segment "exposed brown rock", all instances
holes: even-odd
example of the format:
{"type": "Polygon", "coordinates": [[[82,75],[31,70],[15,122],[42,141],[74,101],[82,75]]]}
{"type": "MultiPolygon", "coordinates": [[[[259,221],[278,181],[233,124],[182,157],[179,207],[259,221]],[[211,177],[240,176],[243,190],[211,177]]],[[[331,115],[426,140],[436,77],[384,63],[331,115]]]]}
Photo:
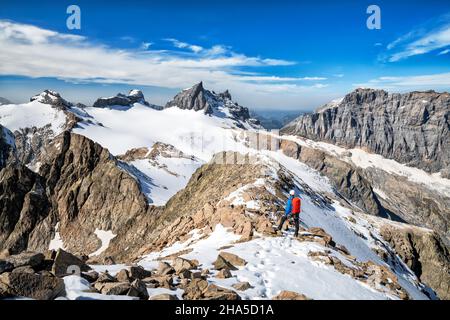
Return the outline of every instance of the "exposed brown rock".
{"type": "Polygon", "coordinates": [[[233,283],[232,287],[239,291],[243,291],[247,290],[251,288],[253,288],[249,282],[239,282],[234,284],[233,283]]]}
{"type": "Polygon", "coordinates": [[[450,299],[450,256],[446,246],[435,232],[413,227],[401,226],[397,227],[393,224],[382,227],[380,231],[384,239],[388,241],[402,259],[418,277],[420,281],[431,287],[438,295],[442,299],[450,299]]]}
{"type": "Polygon", "coordinates": [[[130,278],[128,270],[124,269],[122,269],[116,274],[115,278],[116,278],[118,282],[130,282],[131,279],[130,278]]]}
{"type": "Polygon", "coordinates": [[[222,252],[219,253],[220,256],[231,264],[235,266],[244,266],[248,263],[245,260],[234,254],[222,251],[222,252]]]}
{"type": "Polygon", "coordinates": [[[176,295],[166,294],[158,294],[160,295],[155,295],[150,297],[149,300],[179,300],[176,295]]]}
{"type": "Polygon", "coordinates": [[[145,270],[143,267],[139,266],[131,266],[129,271],[129,275],[131,279],[143,279],[147,277],[151,277],[152,276],[152,272],[148,270],[145,270]]]}
{"type": "Polygon", "coordinates": [[[131,284],[131,286],[127,294],[129,296],[139,297],[139,298],[143,300],[147,300],[150,298],[149,297],[146,284],[142,281],[138,279],[135,279],[131,284]]]}
{"type": "Polygon", "coordinates": [[[174,269],[177,274],[184,270],[191,270],[197,267],[196,266],[193,262],[190,261],[190,260],[178,257],[179,258],[174,259],[172,265],[174,269]]]}
{"type": "Polygon", "coordinates": [[[109,282],[107,283],[96,283],[95,288],[101,292],[102,294],[109,295],[126,295],[129,291],[131,287],[130,283],[126,282],[109,282]]]}
{"type": "Polygon", "coordinates": [[[274,300],[311,300],[311,299],[302,294],[291,291],[281,291],[280,293],[272,298],[274,300]]]}
{"type": "Polygon", "coordinates": [[[171,274],[175,273],[175,269],[173,269],[171,265],[169,263],[160,261],[158,264],[157,273],[160,275],[164,275],[171,274]]]}
{"type": "Polygon", "coordinates": [[[69,274],[73,272],[73,267],[79,268],[80,271],[89,271],[91,268],[88,266],[81,260],[77,257],[61,249],[58,249],[53,264],[52,268],[52,272],[57,276],[63,276],[69,274]]]}
{"type": "Polygon", "coordinates": [[[0,275],[0,291],[3,291],[3,296],[20,296],[40,300],[50,300],[64,294],[64,289],[65,289],[63,280],[56,277],[48,276],[37,274],[14,272],[16,273],[4,273],[0,275]]]}
{"type": "Polygon", "coordinates": [[[213,264],[215,269],[218,270],[226,269],[231,270],[238,270],[238,269],[224,258],[219,254],[219,255],[216,260],[213,264]]]}
{"type": "Polygon", "coordinates": [[[231,271],[227,268],[224,268],[222,269],[217,273],[216,278],[223,279],[232,277],[231,271]]]}

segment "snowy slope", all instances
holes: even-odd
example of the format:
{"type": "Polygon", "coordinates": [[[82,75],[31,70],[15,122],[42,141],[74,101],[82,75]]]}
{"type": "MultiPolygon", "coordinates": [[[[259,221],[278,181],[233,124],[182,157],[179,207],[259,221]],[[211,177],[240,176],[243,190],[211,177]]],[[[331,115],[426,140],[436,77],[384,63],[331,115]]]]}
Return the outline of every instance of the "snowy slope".
{"type": "Polygon", "coordinates": [[[235,150],[244,151],[248,149],[235,141],[236,127],[232,119],[208,115],[192,110],[184,110],[177,108],[170,108],[162,110],[156,110],[136,102],[131,108],[124,109],[110,108],[85,108],[84,111],[89,114],[73,131],[97,142],[108,149],[114,155],[122,155],[131,149],[143,147],[151,148],[157,142],[170,145],[193,158],[157,158],[159,165],[144,159],[129,162],[127,166],[123,167],[140,181],[142,189],[153,205],[164,205],[170,197],[180,190],[185,187],[191,176],[197,168],[211,159],[214,154],[223,150],[235,150]]]}
{"type": "Polygon", "coordinates": [[[50,126],[55,136],[62,132],[66,119],[63,111],[52,107],[51,105],[45,104],[36,100],[31,102],[17,105],[12,104],[0,106],[0,124],[6,127],[13,132],[17,130],[34,127],[39,128],[50,126]]]}

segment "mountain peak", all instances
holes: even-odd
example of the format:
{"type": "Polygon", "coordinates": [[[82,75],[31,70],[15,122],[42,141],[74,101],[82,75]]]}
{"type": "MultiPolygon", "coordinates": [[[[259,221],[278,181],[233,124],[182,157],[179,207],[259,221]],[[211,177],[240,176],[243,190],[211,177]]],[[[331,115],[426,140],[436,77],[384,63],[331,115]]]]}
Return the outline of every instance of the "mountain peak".
{"type": "Polygon", "coordinates": [[[58,92],[46,89],[42,92],[30,98],[30,102],[36,101],[45,104],[56,106],[70,107],[72,103],[70,103],[61,97],[61,96],[58,92]]]}
{"type": "Polygon", "coordinates": [[[159,110],[159,107],[152,105],[146,101],[144,95],[142,91],[137,89],[131,89],[127,95],[122,93],[118,93],[118,94],[112,97],[107,97],[109,98],[102,97],[98,99],[94,102],[93,107],[101,108],[105,108],[114,106],[127,107],[131,107],[134,103],[138,103],[143,105],[152,107],[159,110]]]}
{"type": "Polygon", "coordinates": [[[180,92],[170,101],[166,104],[165,108],[177,107],[184,110],[202,111],[206,114],[219,116],[220,117],[233,119],[237,122],[247,122],[253,127],[259,127],[259,122],[255,119],[251,119],[248,108],[241,106],[237,103],[231,100],[232,98],[228,90],[218,94],[213,91],[206,90],[203,86],[203,82],[199,82],[193,86],[180,92]]]}

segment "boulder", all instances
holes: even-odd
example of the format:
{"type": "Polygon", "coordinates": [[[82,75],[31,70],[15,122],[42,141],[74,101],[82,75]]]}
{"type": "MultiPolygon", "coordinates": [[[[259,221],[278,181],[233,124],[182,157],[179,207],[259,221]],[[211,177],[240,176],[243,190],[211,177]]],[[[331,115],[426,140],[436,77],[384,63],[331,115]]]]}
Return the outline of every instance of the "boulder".
{"type": "Polygon", "coordinates": [[[107,283],[96,283],[96,289],[100,291],[102,294],[109,295],[127,295],[131,287],[130,283],[124,282],[111,282],[107,283]]]}
{"type": "Polygon", "coordinates": [[[149,300],[179,300],[177,296],[176,295],[166,294],[160,294],[149,297],[149,300]]]}
{"type": "Polygon", "coordinates": [[[99,276],[99,273],[93,270],[88,272],[83,272],[81,273],[81,277],[85,279],[89,282],[92,283],[98,280],[99,276]]]}
{"type": "Polygon", "coordinates": [[[220,287],[214,284],[210,284],[207,288],[203,293],[203,299],[208,300],[241,300],[241,297],[235,292],[231,290],[220,287]]]}
{"type": "Polygon", "coordinates": [[[198,300],[203,298],[203,294],[204,290],[206,290],[208,286],[208,282],[206,280],[200,279],[193,279],[185,288],[183,295],[183,299],[188,300],[198,300]]]}
{"type": "Polygon", "coordinates": [[[184,270],[191,270],[196,268],[196,264],[191,261],[190,260],[179,257],[178,257],[173,260],[173,264],[172,265],[174,269],[177,274],[184,270]]]}
{"type": "Polygon", "coordinates": [[[220,252],[220,254],[218,254],[228,262],[235,266],[244,266],[248,263],[245,260],[234,254],[226,252],[220,252]]]}
{"type": "Polygon", "coordinates": [[[117,282],[117,279],[111,275],[106,271],[106,272],[101,273],[98,277],[96,281],[98,283],[104,283],[113,282],[117,282]]]}
{"type": "Polygon", "coordinates": [[[237,290],[240,291],[244,291],[248,289],[253,288],[249,282],[239,282],[234,284],[233,283],[232,287],[237,290]]]}
{"type": "Polygon", "coordinates": [[[148,270],[145,270],[143,267],[139,266],[131,266],[129,272],[129,277],[134,280],[134,279],[138,279],[141,280],[145,278],[150,277],[152,276],[152,272],[148,270]]]}
{"type": "Polygon", "coordinates": [[[182,279],[191,279],[192,275],[192,272],[186,269],[183,269],[182,271],[178,273],[178,276],[182,279]]]}
{"type": "Polygon", "coordinates": [[[0,291],[3,291],[2,296],[19,296],[26,297],[38,300],[49,300],[54,299],[59,296],[64,295],[65,289],[64,282],[62,279],[55,277],[37,274],[14,272],[16,273],[3,273],[0,277],[0,291]]]}
{"type": "Polygon", "coordinates": [[[13,267],[16,268],[23,266],[29,266],[33,268],[37,268],[41,265],[44,260],[45,256],[41,253],[31,252],[23,252],[21,253],[16,255],[12,255],[8,257],[6,261],[15,266],[13,267]]]}
{"type": "Polygon", "coordinates": [[[223,279],[232,277],[232,275],[229,269],[228,268],[224,268],[222,269],[217,273],[216,278],[223,279]]]}
{"type": "Polygon", "coordinates": [[[152,278],[153,280],[157,282],[159,288],[160,287],[170,289],[172,289],[173,281],[173,279],[171,275],[165,275],[161,276],[157,276],[152,278]]]}
{"type": "Polygon", "coordinates": [[[92,269],[87,265],[80,259],[74,255],[65,251],[59,248],[55,256],[54,262],[52,268],[52,272],[57,276],[61,277],[71,273],[72,269],[78,268],[82,271],[88,271],[92,269]]]}
{"type": "Polygon", "coordinates": [[[127,294],[129,296],[138,297],[143,300],[147,300],[150,298],[149,297],[146,284],[141,280],[137,279],[131,283],[131,286],[127,294]]]}
{"type": "Polygon", "coordinates": [[[157,272],[160,275],[164,275],[171,274],[175,273],[175,269],[168,263],[166,262],[160,261],[158,265],[157,272]]]}
{"type": "Polygon", "coordinates": [[[218,270],[220,270],[226,268],[230,270],[237,270],[237,268],[229,262],[219,254],[219,255],[216,260],[213,264],[215,269],[218,270]]]}
{"type": "Polygon", "coordinates": [[[130,279],[131,281],[128,270],[124,269],[123,269],[116,274],[116,278],[118,282],[131,282],[130,279]]]}
{"type": "Polygon", "coordinates": [[[279,294],[272,298],[272,300],[312,300],[310,299],[304,295],[296,292],[290,291],[281,291],[279,294]]]}

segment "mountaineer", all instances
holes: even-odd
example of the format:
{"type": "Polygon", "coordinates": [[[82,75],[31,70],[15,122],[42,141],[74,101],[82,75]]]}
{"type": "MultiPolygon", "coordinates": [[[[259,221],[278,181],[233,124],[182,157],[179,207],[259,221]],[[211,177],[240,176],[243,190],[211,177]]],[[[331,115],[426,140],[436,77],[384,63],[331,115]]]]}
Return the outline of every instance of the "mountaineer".
{"type": "Polygon", "coordinates": [[[299,197],[295,197],[295,191],[291,189],[290,194],[290,195],[286,203],[285,209],[285,213],[281,219],[281,221],[279,225],[278,230],[282,229],[283,225],[290,215],[292,215],[294,222],[295,227],[295,231],[294,236],[296,237],[298,236],[299,226],[299,215],[301,211],[301,200],[299,197]]]}

